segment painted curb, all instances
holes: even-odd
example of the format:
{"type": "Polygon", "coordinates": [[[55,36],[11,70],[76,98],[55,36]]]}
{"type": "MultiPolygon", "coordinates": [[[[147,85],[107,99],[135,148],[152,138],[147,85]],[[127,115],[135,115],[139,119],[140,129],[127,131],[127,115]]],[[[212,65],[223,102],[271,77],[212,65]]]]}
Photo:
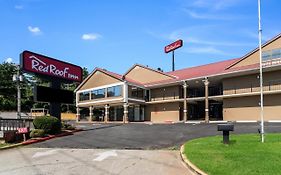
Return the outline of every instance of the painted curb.
{"type": "Polygon", "coordinates": [[[180,154],[183,161],[190,169],[191,170],[196,174],[201,175],[208,175],[208,174],[199,169],[199,168],[192,163],[190,161],[185,155],[184,152],[184,145],[182,145],[180,149],[180,154]]]}
{"type": "Polygon", "coordinates": [[[50,135],[46,137],[42,138],[34,139],[32,139],[19,143],[6,146],[0,148],[0,150],[3,150],[17,147],[23,145],[27,145],[35,143],[41,142],[55,138],[60,137],[71,135],[74,133],[78,132],[83,131],[82,129],[78,129],[73,131],[68,131],[68,132],[55,135],[50,135]]]}
{"type": "Polygon", "coordinates": [[[0,150],[3,150],[12,148],[17,147],[23,144],[21,143],[16,143],[18,144],[14,144],[6,146],[0,148],[0,150]]]}

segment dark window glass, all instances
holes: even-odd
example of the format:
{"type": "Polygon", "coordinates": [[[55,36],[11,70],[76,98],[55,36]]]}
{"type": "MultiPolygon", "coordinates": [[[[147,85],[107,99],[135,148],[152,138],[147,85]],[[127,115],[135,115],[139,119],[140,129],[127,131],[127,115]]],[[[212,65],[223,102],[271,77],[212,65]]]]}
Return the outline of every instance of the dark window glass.
{"type": "Polygon", "coordinates": [[[121,96],[121,85],[117,85],[119,86],[115,86],[107,88],[107,95],[108,97],[112,97],[121,96]]]}
{"type": "Polygon", "coordinates": [[[98,90],[93,90],[92,93],[92,97],[91,95],[92,99],[104,98],[105,96],[105,89],[96,89],[98,90]]]}
{"type": "Polygon", "coordinates": [[[140,88],[136,87],[133,87],[131,88],[132,92],[132,97],[135,98],[143,99],[144,97],[144,90],[140,88]]]}
{"type": "Polygon", "coordinates": [[[89,94],[91,94],[87,91],[88,92],[83,92],[79,94],[79,101],[89,100],[89,94]]]}

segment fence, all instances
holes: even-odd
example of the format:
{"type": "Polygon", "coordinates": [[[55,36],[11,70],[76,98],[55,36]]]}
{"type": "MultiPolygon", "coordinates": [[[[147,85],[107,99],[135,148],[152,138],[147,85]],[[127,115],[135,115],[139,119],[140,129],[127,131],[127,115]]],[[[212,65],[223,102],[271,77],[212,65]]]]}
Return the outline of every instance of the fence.
{"type": "Polygon", "coordinates": [[[0,131],[8,131],[17,130],[18,128],[29,127],[31,126],[32,119],[6,119],[0,118],[0,131]]]}
{"type": "MultiPolygon", "coordinates": [[[[260,92],[259,82],[250,82],[246,85],[247,86],[242,88],[240,84],[240,86],[234,86],[231,88],[225,89],[223,93],[224,95],[241,94],[245,93],[260,92]]],[[[281,89],[281,80],[273,80],[269,81],[265,81],[263,84],[263,90],[266,91],[280,91],[281,89]]]]}

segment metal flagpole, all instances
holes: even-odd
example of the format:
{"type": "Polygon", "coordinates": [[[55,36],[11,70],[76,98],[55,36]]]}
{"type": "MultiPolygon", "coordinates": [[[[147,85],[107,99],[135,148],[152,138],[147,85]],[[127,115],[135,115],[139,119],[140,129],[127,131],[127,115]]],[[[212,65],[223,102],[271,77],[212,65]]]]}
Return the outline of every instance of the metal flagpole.
{"type": "Polygon", "coordinates": [[[261,141],[263,144],[264,140],[264,114],[263,97],[263,80],[262,63],[262,48],[261,44],[262,40],[262,36],[261,21],[261,7],[260,9],[261,4],[260,0],[258,0],[258,15],[259,35],[259,50],[260,66],[260,110],[261,126],[261,141]]]}
{"type": "Polygon", "coordinates": [[[172,71],[175,71],[175,58],[174,51],[172,51],[172,71]]]}

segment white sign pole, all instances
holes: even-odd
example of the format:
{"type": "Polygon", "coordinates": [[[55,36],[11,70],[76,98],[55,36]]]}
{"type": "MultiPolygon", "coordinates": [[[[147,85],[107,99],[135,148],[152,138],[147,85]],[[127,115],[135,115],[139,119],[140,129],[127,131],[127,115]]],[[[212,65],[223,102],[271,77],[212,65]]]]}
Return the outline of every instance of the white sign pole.
{"type": "Polygon", "coordinates": [[[260,6],[261,6],[260,0],[258,0],[258,19],[259,31],[258,29],[259,37],[259,49],[260,65],[260,110],[261,126],[260,135],[261,133],[261,141],[263,144],[264,140],[264,115],[263,92],[263,80],[262,63],[262,48],[261,44],[262,40],[262,36],[261,19],[261,10],[260,6]]]}

